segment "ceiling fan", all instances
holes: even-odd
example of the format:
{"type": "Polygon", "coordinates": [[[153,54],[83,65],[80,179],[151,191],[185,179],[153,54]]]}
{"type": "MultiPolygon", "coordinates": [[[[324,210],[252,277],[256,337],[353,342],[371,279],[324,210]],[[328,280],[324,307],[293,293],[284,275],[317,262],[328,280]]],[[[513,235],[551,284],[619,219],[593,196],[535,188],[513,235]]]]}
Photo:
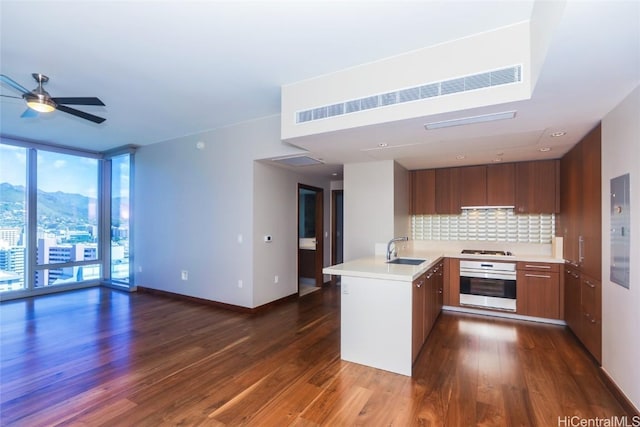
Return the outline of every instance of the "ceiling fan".
{"type": "MultiPolygon", "coordinates": [[[[48,92],[43,89],[43,84],[48,82],[49,78],[43,74],[33,73],[32,75],[38,84],[38,87],[31,91],[28,90],[7,76],[0,74],[0,82],[5,83],[21,93],[29,108],[20,117],[35,117],[39,113],[45,113],[57,110],[97,123],[103,123],[106,119],[67,106],[64,104],[75,105],[89,105],[106,106],[98,97],[51,97],[48,92]]],[[[0,96],[20,99],[19,97],[4,95],[0,96]]]]}

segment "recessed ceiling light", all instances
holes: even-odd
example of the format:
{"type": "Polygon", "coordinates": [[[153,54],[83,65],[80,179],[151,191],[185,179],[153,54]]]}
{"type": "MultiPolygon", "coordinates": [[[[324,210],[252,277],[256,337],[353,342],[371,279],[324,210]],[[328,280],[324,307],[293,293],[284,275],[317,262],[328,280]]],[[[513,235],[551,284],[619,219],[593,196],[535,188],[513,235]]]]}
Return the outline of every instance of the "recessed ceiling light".
{"type": "Polygon", "coordinates": [[[543,147],[539,148],[539,151],[542,152],[547,152],[551,151],[551,148],[549,147],[543,147]]]}
{"type": "Polygon", "coordinates": [[[466,158],[466,156],[464,155],[457,155],[456,158],[458,160],[462,160],[466,158]]]}
{"type": "Polygon", "coordinates": [[[557,131],[559,132],[554,132],[549,135],[552,137],[560,137],[566,135],[566,132],[564,131],[557,131]]]}
{"type": "Polygon", "coordinates": [[[455,119],[436,122],[428,123],[424,125],[426,130],[432,130],[442,128],[486,122],[508,119],[512,119],[516,116],[516,111],[508,111],[504,112],[483,115],[466,117],[455,119]]]}
{"type": "Polygon", "coordinates": [[[388,147],[388,144],[386,143],[380,143],[379,142],[378,147],[383,148],[388,147]]]}

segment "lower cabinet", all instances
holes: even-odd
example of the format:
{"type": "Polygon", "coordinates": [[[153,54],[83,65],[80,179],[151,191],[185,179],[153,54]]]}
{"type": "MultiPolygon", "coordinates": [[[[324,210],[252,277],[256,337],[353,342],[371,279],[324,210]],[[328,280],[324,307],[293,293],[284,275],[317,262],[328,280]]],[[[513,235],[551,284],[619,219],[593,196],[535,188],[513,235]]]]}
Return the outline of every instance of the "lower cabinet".
{"type": "Polygon", "coordinates": [[[424,340],[424,322],[423,320],[425,316],[425,284],[426,272],[413,282],[412,287],[412,360],[415,360],[422,347],[424,340]]]}
{"type": "Polygon", "coordinates": [[[444,262],[440,261],[413,282],[412,291],[412,360],[415,360],[434,325],[441,311],[443,304],[444,280],[444,262]]]}
{"type": "Polygon", "coordinates": [[[517,262],[517,313],[522,315],[553,319],[561,319],[562,315],[560,303],[561,298],[560,291],[560,287],[559,264],[547,263],[517,262]]]}
{"type": "Polygon", "coordinates": [[[601,288],[601,281],[580,272],[579,268],[569,265],[565,265],[564,275],[565,287],[565,319],[567,324],[577,337],[598,362],[601,362],[602,349],[601,288]]]}

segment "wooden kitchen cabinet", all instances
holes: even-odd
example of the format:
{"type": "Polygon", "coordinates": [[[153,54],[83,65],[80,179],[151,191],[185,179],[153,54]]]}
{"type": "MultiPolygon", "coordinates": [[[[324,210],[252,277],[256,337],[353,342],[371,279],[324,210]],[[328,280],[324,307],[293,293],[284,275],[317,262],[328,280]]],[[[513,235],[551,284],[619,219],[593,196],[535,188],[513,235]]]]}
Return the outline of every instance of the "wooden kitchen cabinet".
{"type": "Polygon", "coordinates": [[[435,169],[430,169],[426,170],[417,170],[409,172],[410,182],[410,215],[421,215],[436,214],[435,198],[436,186],[435,169]]]}
{"type": "Polygon", "coordinates": [[[460,206],[487,206],[487,166],[482,165],[480,166],[469,166],[459,168],[460,192],[460,206]]]}
{"type": "Polygon", "coordinates": [[[443,290],[443,304],[447,306],[459,306],[460,290],[460,260],[457,258],[445,258],[444,261],[443,290]]]}
{"type": "Polygon", "coordinates": [[[424,342],[424,328],[425,306],[425,288],[426,274],[423,274],[413,282],[412,287],[412,361],[415,361],[421,349],[424,342]]]}
{"type": "Polygon", "coordinates": [[[544,160],[540,161],[521,162],[515,164],[516,188],[515,194],[516,198],[515,208],[515,212],[519,214],[558,213],[560,206],[559,178],[560,172],[560,165],[559,160],[544,160]]]}
{"type": "Polygon", "coordinates": [[[501,163],[487,166],[487,177],[486,181],[487,187],[487,194],[486,206],[515,206],[515,163],[501,163]]]}
{"type": "Polygon", "coordinates": [[[435,208],[437,214],[460,214],[461,210],[460,199],[459,195],[460,189],[459,168],[444,168],[435,170],[435,208]]]}
{"type": "Polygon", "coordinates": [[[543,263],[517,262],[517,313],[522,315],[545,318],[556,319],[561,319],[561,308],[560,304],[561,298],[560,288],[559,265],[551,263],[543,263]]]}
{"type": "Polygon", "coordinates": [[[556,218],[557,223],[556,228],[560,233],[563,238],[563,258],[576,267],[579,265],[579,239],[582,222],[581,217],[582,202],[581,179],[582,144],[578,144],[565,155],[561,160],[561,213],[556,218]]]}
{"type": "Polygon", "coordinates": [[[601,181],[601,129],[599,125],[581,141],[582,147],[582,169],[580,186],[582,199],[580,214],[580,236],[582,236],[581,247],[579,245],[580,265],[581,272],[597,278],[601,278],[602,272],[601,244],[602,204],[601,181]]]}
{"type": "Polygon", "coordinates": [[[579,270],[569,264],[565,264],[564,269],[564,302],[565,306],[564,313],[565,321],[569,327],[573,330],[576,336],[582,336],[581,325],[582,316],[581,305],[581,287],[579,270]]]}
{"type": "Polygon", "coordinates": [[[565,260],[565,319],[567,324],[592,355],[600,362],[602,341],[601,333],[601,279],[602,275],[601,262],[602,251],[601,230],[602,223],[601,214],[601,127],[599,124],[561,159],[561,201],[562,211],[557,217],[557,230],[563,238],[563,256],[565,260]]]}
{"type": "Polygon", "coordinates": [[[580,278],[582,323],[581,326],[581,334],[580,339],[592,355],[601,363],[602,333],[601,304],[601,281],[591,277],[583,273],[580,278]]]}
{"type": "Polygon", "coordinates": [[[412,359],[414,362],[433,327],[440,313],[443,303],[443,278],[444,262],[442,259],[426,272],[413,282],[412,287],[412,359]]]}

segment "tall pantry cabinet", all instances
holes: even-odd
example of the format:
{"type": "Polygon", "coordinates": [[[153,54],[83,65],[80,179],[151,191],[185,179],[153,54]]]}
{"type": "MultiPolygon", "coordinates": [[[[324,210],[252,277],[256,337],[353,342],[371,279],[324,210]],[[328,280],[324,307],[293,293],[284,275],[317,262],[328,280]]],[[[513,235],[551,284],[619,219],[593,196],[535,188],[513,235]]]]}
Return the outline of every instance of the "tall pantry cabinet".
{"type": "Polygon", "coordinates": [[[558,217],[557,233],[563,238],[565,301],[565,319],[567,324],[598,362],[601,362],[602,331],[601,318],[601,280],[602,276],[601,261],[601,202],[601,126],[598,125],[561,159],[561,213],[558,217]]]}

